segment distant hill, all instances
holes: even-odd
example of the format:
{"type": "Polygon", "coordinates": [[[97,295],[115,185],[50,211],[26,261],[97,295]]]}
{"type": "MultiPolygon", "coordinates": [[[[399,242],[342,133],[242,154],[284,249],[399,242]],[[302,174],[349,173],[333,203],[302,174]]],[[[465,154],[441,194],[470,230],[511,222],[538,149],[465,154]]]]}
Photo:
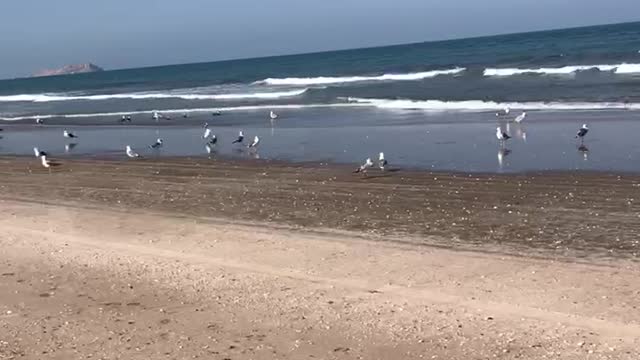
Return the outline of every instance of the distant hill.
{"type": "Polygon", "coordinates": [[[60,75],[87,73],[103,71],[105,70],[100,67],[90,63],[84,64],[77,64],[67,65],[61,68],[55,69],[48,69],[39,71],[34,74],[33,73],[33,77],[38,77],[60,75]]]}

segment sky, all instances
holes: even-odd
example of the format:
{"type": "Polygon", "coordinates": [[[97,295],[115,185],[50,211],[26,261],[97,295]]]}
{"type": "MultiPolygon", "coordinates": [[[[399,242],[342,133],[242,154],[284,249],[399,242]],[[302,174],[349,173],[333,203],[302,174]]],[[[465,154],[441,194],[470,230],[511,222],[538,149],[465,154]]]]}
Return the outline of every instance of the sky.
{"type": "Polygon", "coordinates": [[[111,0],[99,1],[77,0],[1,0],[0,8],[0,79],[25,76],[44,68],[55,68],[68,64],[92,62],[106,69],[112,69],[198,62],[419,42],[425,41],[640,20],[640,0],[326,0],[111,0]]]}

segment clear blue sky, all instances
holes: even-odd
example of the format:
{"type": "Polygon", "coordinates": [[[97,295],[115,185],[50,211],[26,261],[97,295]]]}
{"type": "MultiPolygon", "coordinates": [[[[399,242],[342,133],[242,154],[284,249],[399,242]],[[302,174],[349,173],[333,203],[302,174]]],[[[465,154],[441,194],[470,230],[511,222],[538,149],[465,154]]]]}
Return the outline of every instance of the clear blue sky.
{"type": "Polygon", "coordinates": [[[544,29],[640,20],[640,0],[327,0],[58,0],[0,0],[0,78],[28,75],[38,69],[73,63],[92,62],[109,69],[218,60],[392,44],[544,29]]]}

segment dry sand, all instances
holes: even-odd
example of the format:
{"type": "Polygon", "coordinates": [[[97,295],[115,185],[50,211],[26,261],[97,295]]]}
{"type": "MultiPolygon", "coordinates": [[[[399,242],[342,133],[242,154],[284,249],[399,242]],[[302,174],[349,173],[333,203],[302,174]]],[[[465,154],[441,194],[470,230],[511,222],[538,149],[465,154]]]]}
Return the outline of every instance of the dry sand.
{"type": "Polygon", "coordinates": [[[601,174],[547,174],[510,176],[437,174],[402,171],[363,179],[340,168],[198,160],[128,161],[69,160],[51,173],[38,167],[35,159],[1,158],[0,227],[0,358],[55,359],[414,359],[640,359],[640,291],[637,286],[640,267],[636,260],[638,217],[634,196],[638,190],[638,177],[601,174]]]}

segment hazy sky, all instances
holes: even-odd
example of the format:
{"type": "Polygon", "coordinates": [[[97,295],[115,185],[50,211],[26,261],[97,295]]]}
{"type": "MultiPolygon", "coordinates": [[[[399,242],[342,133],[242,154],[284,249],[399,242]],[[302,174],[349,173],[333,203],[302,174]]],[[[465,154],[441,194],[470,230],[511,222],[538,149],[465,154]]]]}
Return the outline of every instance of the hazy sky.
{"type": "Polygon", "coordinates": [[[543,29],[640,20],[640,0],[330,0],[23,0],[0,0],[0,78],[23,76],[42,68],[57,67],[65,64],[91,62],[109,69],[206,61],[382,45],[543,29]]]}

